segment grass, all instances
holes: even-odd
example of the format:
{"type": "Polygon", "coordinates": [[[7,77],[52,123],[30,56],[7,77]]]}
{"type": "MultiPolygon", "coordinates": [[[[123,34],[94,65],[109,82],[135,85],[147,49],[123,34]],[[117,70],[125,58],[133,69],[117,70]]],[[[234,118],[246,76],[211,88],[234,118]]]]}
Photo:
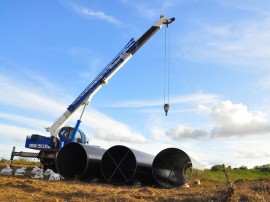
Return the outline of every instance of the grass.
{"type": "MultiPolygon", "coordinates": [[[[28,158],[24,158],[20,157],[20,158],[13,160],[13,165],[26,166],[38,166],[40,163],[36,161],[34,161],[28,158]]],[[[0,161],[1,164],[4,165],[8,165],[10,164],[10,160],[9,160],[2,158],[0,161]]]]}
{"type": "MultiPolygon", "coordinates": [[[[100,183],[90,183],[79,181],[51,181],[20,177],[0,175],[0,201],[55,201],[74,201],[78,202],[91,201],[103,201],[107,202],[118,201],[129,202],[172,201],[187,201],[198,202],[221,201],[232,201],[232,200],[226,200],[231,196],[226,183],[210,181],[202,182],[201,186],[192,185],[188,188],[183,187],[171,189],[166,189],[155,186],[116,186],[100,183]]],[[[233,200],[234,201],[270,201],[270,180],[256,181],[246,180],[235,182],[235,190],[232,196],[240,200],[233,200]]]]}
{"type": "MultiPolygon", "coordinates": [[[[241,180],[253,180],[266,179],[270,179],[270,172],[264,172],[257,169],[250,169],[242,170],[236,169],[238,170],[231,169],[233,170],[228,170],[228,174],[230,178],[232,181],[241,180]]],[[[208,169],[207,169],[204,171],[203,178],[204,179],[221,182],[225,182],[227,180],[223,171],[212,171],[208,169]]]]}

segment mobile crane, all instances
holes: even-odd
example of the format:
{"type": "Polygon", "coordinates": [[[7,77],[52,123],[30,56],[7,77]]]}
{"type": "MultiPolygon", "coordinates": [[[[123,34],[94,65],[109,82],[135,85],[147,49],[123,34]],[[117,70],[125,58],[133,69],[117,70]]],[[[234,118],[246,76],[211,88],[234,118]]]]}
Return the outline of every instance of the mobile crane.
{"type": "MultiPolygon", "coordinates": [[[[137,40],[131,39],[126,45],[116,56],[98,75],[83,91],[73,102],[61,116],[49,127],[44,129],[49,132],[51,137],[41,136],[43,135],[34,134],[26,137],[25,147],[28,148],[37,150],[41,151],[35,156],[40,159],[41,164],[46,168],[54,168],[56,156],[58,151],[66,144],[70,142],[78,142],[83,144],[87,144],[86,136],[79,128],[81,121],[83,115],[86,107],[95,93],[97,93],[103,85],[107,83],[110,78],[142,47],[163,25],[167,26],[175,20],[175,18],[167,19],[161,15],[159,20],[153,25],[137,40]],[[79,118],[76,123],[75,127],[63,126],[72,116],[79,108],[83,107],[79,118]]],[[[23,154],[26,156],[25,151],[23,154]]]]}

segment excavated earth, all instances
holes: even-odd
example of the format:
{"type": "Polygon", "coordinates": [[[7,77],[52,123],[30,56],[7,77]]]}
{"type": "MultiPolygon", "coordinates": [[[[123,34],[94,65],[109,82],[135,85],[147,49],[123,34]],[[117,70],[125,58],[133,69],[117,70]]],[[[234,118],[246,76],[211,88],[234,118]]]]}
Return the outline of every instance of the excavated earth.
{"type": "MultiPolygon", "coordinates": [[[[6,175],[0,174],[0,201],[139,201],[169,201],[187,201],[194,202],[227,201],[263,201],[267,202],[270,201],[270,180],[266,179],[250,181],[251,180],[238,180],[233,183],[233,188],[227,184],[219,182],[203,180],[200,185],[196,184],[190,184],[189,187],[183,187],[171,189],[166,189],[155,186],[142,186],[138,185],[132,186],[115,186],[100,182],[89,182],[61,180],[62,181],[49,181],[47,176],[43,179],[32,179],[33,175],[31,172],[33,168],[27,167],[25,176],[14,176],[15,170],[20,167],[14,166],[12,175],[6,175]]],[[[0,166],[1,171],[4,166],[0,166]]]]}

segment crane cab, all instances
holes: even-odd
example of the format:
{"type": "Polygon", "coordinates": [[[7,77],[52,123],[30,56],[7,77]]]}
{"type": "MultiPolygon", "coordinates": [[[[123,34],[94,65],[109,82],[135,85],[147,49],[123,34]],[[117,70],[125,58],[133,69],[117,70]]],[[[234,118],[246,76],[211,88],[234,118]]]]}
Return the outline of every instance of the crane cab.
{"type": "MultiPolygon", "coordinates": [[[[58,136],[61,142],[64,142],[64,145],[70,142],[71,142],[71,138],[74,130],[74,127],[68,126],[64,126],[66,127],[62,127],[58,134],[58,136]]],[[[80,143],[85,144],[87,143],[87,139],[86,136],[82,130],[78,129],[77,133],[76,133],[74,142],[76,142],[80,143]]]]}

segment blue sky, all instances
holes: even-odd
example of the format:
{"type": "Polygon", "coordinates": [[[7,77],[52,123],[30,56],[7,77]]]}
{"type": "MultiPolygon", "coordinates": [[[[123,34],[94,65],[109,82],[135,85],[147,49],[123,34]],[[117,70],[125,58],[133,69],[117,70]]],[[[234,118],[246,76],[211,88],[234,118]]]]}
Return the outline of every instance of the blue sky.
{"type": "MultiPolygon", "coordinates": [[[[270,48],[270,2],[266,0],[257,1],[245,0],[167,0],[163,1],[157,0],[146,1],[140,0],[115,0],[109,1],[85,0],[29,1],[0,1],[0,157],[9,158],[13,146],[23,151],[26,136],[35,133],[47,136],[44,127],[50,126],[66,109],[81,92],[116,55],[133,36],[136,40],[159,19],[161,13],[168,18],[175,17],[176,21],[167,29],[167,44],[168,62],[170,69],[170,109],[167,118],[163,112],[165,51],[165,29],[163,28],[148,41],[133,57],[93,98],[87,109],[80,128],[89,136],[91,144],[99,145],[105,148],[118,144],[126,145],[150,153],[155,154],[165,148],[174,147],[182,149],[206,167],[222,163],[236,167],[246,165],[250,167],[270,163],[270,48]]],[[[73,126],[80,115],[76,113],[68,124],[73,126]]]]}

